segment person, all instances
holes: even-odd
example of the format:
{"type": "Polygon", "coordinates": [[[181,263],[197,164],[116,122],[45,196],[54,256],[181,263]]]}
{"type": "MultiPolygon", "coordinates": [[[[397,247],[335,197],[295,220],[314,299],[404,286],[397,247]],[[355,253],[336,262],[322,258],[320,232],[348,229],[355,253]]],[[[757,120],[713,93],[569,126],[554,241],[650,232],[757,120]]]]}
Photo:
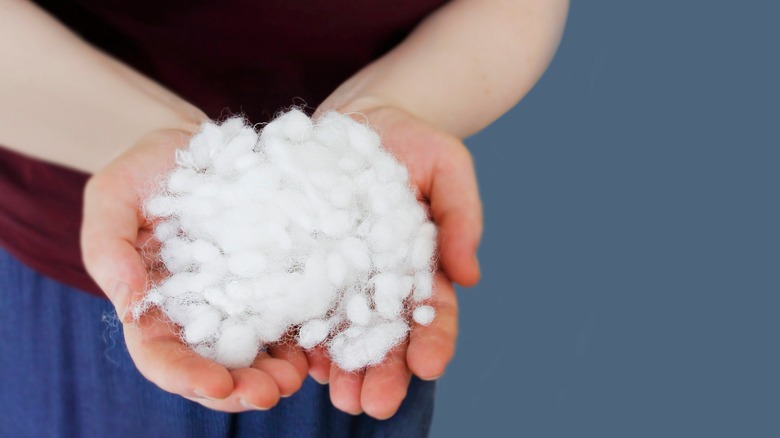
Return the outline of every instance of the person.
{"type": "Polygon", "coordinates": [[[481,277],[476,254],[482,229],[481,206],[472,159],[461,140],[488,125],[521,100],[542,74],[559,44],[568,8],[567,0],[444,1],[438,0],[351,2],[340,0],[307,3],[272,1],[178,2],[77,0],[28,2],[20,0],[0,0],[0,211],[0,382],[0,436],[196,436],[427,435],[433,404],[433,385],[453,356],[457,329],[457,302],[452,282],[470,287],[481,277]],[[191,352],[154,311],[135,322],[125,310],[143,294],[149,269],[138,250],[153,239],[139,206],[141,196],[171,163],[175,152],[204,121],[236,110],[255,123],[269,120],[277,110],[303,103],[316,117],[328,109],[358,115],[381,133],[384,145],[409,168],[411,180],[423,195],[439,228],[440,269],[436,277],[436,319],[429,327],[415,326],[408,340],[393,350],[384,364],[349,374],[331,365],[323,351],[280,346],[269,348],[247,369],[228,370],[191,352]]]}

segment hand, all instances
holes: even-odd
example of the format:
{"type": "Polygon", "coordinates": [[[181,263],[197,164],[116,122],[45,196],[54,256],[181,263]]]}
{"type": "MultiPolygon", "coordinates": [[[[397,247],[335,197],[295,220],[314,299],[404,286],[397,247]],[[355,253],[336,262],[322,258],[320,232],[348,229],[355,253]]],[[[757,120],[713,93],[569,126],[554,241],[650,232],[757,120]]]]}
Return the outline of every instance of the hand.
{"type": "MultiPolygon", "coordinates": [[[[351,115],[357,120],[368,123],[380,133],[384,146],[409,169],[411,182],[418,188],[422,200],[429,203],[431,214],[439,229],[438,246],[440,265],[435,280],[432,304],[436,309],[436,317],[429,326],[414,325],[408,340],[391,351],[383,365],[367,368],[363,373],[346,373],[330,362],[322,350],[318,349],[307,352],[312,377],[319,382],[330,382],[330,393],[333,404],[343,411],[353,414],[365,413],[379,419],[389,418],[396,412],[405,397],[412,373],[424,380],[433,380],[442,375],[446,366],[453,356],[457,334],[457,301],[452,281],[470,287],[478,282],[480,274],[476,253],[482,231],[482,211],[472,159],[468,151],[459,139],[400,109],[386,106],[377,106],[367,110],[360,110],[351,115]]],[[[349,113],[351,109],[341,111],[349,113]]]]}
{"type": "Polygon", "coordinates": [[[187,143],[191,133],[177,130],[155,132],[145,137],[132,148],[90,179],[85,190],[85,206],[81,237],[82,252],[87,270],[112,301],[124,326],[124,335],[128,350],[139,371],[148,379],[164,390],[177,394],[216,410],[232,412],[271,408],[282,397],[290,395],[299,389],[308,372],[308,361],[300,349],[279,345],[260,354],[251,367],[232,371],[210,360],[201,357],[185,346],[160,311],[154,308],[134,321],[127,310],[143,296],[151,272],[152,262],[143,258],[140,251],[158,244],[152,235],[152,224],[143,216],[140,202],[164,172],[173,166],[175,150],[187,143]]]}

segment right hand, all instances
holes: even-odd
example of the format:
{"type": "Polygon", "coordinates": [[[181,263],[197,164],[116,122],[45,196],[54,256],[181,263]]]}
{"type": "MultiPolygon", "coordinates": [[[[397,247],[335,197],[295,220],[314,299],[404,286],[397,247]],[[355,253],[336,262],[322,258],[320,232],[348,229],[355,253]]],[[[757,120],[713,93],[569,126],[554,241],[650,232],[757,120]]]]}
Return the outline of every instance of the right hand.
{"type": "Polygon", "coordinates": [[[123,325],[124,336],[129,353],[140,372],[163,390],[180,395],[215,410],[233,412],[271,408],[282,397],[289,396],[299,389],[308,372],[308,362],[304,353],[296,347],[276,346],[259,355],[250,368],[231,370],[200,356],[184,345],[170,323],[158,309],[153,308],[134,321],[128,310],[143,297],[150,278],[152,262],[141,257],[141,249],[157,243],[152,234],[152,224],[144,216],[141,206],[142,201],[162,175],[174,165],[175,150],[184,146],[192,133],[178,130],[163,130],[149,134],[121,156],[90,178],[85,191],[84,218],[81,233],[81,247],[87,271],[111,300],[123,325]]]}

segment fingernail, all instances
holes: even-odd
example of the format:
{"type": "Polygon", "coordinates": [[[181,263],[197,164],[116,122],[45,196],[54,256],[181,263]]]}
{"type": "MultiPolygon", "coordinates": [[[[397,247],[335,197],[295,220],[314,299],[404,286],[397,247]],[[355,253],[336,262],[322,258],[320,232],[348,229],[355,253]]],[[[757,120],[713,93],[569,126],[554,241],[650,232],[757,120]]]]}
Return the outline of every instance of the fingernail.
{"type": "Polygon", "coordinates": [[[219,399],[206,395],[203,391],[199,389],[192,390],[196,397],[205,399],[213,401],[220,401],[224,399],[219,399]]]}
{"type": "Polygon", "coordinates": [[[311,378],[321,385],[325,385],[329,383],[329,378],[327,377],[320,379],[310,374],[311,378]]]}
{"type": "Polygon", "coordinates": [[[109,298],[114,305],[118,316],[121,322],[127,322],[128,312],[128,308],[131,292],[129,285],[123,281],[119,281],[114,287],[111,292],[109,298]]]}
{"type": "Polygon", "coordinates": [[[429,377],[420,377],[418,376],[421,380],[426,381],[433,381],[437,380],[443,376],[445,374],[443,373],[442,373],[435,376],[429,377]]]}
{"type": "Polygon", "coordinates": [[[261,411],[265,411],[269,409],[263,408],[255,405],[241,398],[239,402],[242,407],[249,409],[261,411]]]}

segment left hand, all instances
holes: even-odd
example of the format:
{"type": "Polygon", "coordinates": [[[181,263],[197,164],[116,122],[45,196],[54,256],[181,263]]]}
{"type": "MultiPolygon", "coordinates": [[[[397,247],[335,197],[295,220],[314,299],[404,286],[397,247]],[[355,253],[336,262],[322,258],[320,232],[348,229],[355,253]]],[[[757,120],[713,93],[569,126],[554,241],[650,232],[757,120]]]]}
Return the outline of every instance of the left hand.
{"type": "Polygon", "coordinates": [[[349,112],[357,121],[366,122],[381,135],[383,146],[408,168],[411,182],[419,191],[422,201],[430,204],[430,212],[439,230],[438,238],[439,268],[435,278],[432,304],[436,310],[435,320],[428,326],[413,325],[409,338],[390,352],[382,364],[357,373],[346,373],[331,363],[320,348],[307,352],[310,375],[320,383],[330,382],[330,393],[333,404],[341,410],[353,414],[365,413],[378,419],[386,419],[395,414],[405,397],[412,373],[424,380],[433,380],[441,376],[453,356],[458,329],[457,314],[457,300],[452,281],[467,287],[476,284],[481,276],[476,254],[482,231],[482,210],[472,158],[461,140],[402,110],[391,106],[375,106],[368,109],[349,108],[340,112],[349,112]]]}
{"type": "Polygon", "coordinates": [[[299,349],[277,345],[260,354],[250,367],[230,370],[211,360],[201,357],[183,343],[177,330],[171,330],[170,322],[159,309],[151,309],[136,320],[127,310],[141,299],[157,270],[153,260],[142,256],[144,250],[160,245],[152,235],[152,222],[143,214],[142,201],[148,194],[152,182],[157,181],[174,165],[175,151],[187,143],[192,132],[172,129],[152,132],[140,139],[121,156],[90,178],[85,191],[85,206],[81,237],[85,267],[112,302],[122,323],[127,350],[139,371],[149,380],[164,390],[189,399],[209,408],[225,412],[240,412],[257,409],[269,409],[283,397],[293,394],[300,388],[306,376],[308,367],[306,358],[299,349]]]}

